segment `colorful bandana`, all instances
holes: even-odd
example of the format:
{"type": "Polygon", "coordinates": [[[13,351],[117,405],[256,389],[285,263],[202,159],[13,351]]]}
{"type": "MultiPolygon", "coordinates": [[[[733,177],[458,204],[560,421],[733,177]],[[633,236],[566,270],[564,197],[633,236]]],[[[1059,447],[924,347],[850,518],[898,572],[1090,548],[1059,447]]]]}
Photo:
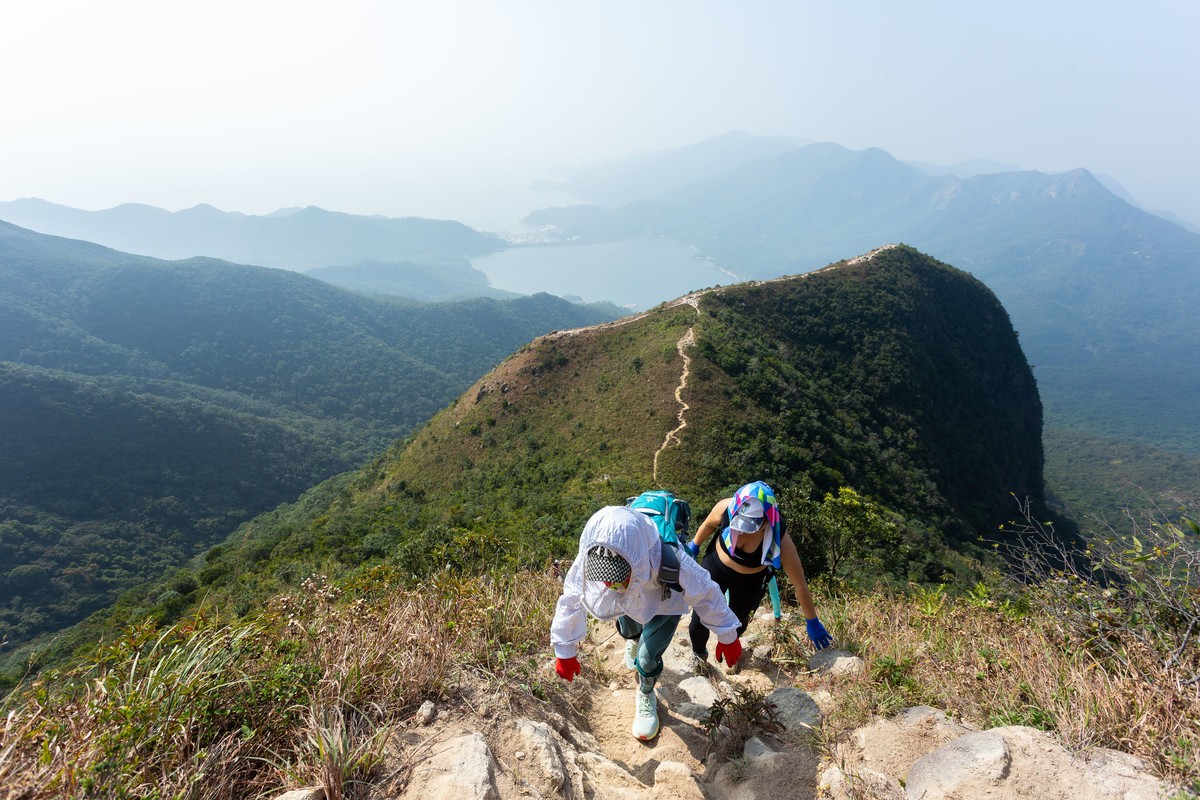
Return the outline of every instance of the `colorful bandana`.
{"type": "MultiPolygon", "coordinates": [[[[762,503],[765,518],[771,525],[772,535],[764,535],[761,554],[761,563],[777,569],[781,568],[780,558],[781,552],[781,517],[773,490],[764,482],[758,481],[746,485],[737,490],[728,508],[728,513],[731,520],[736,516],[744,502],[750,498],[756,498],[762,503]]],[[[722,533],[727,549],[732,553],[735,549],[739,533],[727,526],[722,533]]]]}

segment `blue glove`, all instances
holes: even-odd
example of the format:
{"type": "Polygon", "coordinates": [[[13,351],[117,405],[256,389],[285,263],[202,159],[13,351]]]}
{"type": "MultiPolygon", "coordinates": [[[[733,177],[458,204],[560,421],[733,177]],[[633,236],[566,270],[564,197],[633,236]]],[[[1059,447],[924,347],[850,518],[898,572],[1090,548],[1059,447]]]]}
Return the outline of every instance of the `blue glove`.
{"type": "Polygon", "coordinates": [[[684,550],[694,559],[698,559],[699,547],[694,541],[689,541],[683,544],[684,550]]]}
{"type": "Polygon", "coordinates": [[[812,641],[816,649],[820,650],[830,646],[833,642],[832,638],[818,618],[806,619],[806,627],[808,636],[812,641]]]}

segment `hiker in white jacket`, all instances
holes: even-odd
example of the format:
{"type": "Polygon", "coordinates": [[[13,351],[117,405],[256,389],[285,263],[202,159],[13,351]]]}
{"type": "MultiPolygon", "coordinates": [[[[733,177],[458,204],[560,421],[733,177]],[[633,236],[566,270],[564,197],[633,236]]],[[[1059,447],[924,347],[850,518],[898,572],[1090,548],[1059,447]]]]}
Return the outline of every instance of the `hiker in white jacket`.
{"type": "Polygon", "coordinates": [[[624,506],[608,506],[595,513],[586,524],[581,535],[578,554],[566,576],[551,628],[551,641],[556,658],[556,672],[569,682],[579,673],[578,644],[586,635],[588,613],[602,620],[616,620],[617,629],[630,644],[626,652],[626,666],[639,672],[639,690],[636,695],[633,735],[642,740],[654,739],[659,729],[654,686],[663,669],[662,657],[682,617],[689,609],[717,636],[716,657],[731,666],[740,658],[742,649],[738,634],[739,620],[728,606],[720,589],[703,568],[690,558],[680,558],[678,591],[658,583],[662,544],[656,526],[643,514],[624,506]]]}

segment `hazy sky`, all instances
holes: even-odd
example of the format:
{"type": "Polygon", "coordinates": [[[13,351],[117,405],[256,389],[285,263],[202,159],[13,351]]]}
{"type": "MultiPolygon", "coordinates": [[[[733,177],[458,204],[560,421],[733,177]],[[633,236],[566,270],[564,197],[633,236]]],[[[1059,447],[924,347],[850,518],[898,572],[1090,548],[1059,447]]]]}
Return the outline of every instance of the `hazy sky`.
{"type": "Polygon", "coordinates": [[[524,191],[549,168],[686,145],[732,130],[835,142],[855,150],[877,145],[902,159],[944,164],[981,157],[1048,172],[1083,166],[1118,180],[1146,208],[1168,210],[1200,225],[1200,91],[1200,4],[1192,0],[941,0],[728,0],[422,0],[204,0],[39,0],[6,3],[0,28],[0,201],[32,196],[92,210],[135,201],[177,210],[201,203],[254,214],[310,204],[353,213],[454,218],[487,229],[501,228],[531,207],[556,203],[524,191]]]}

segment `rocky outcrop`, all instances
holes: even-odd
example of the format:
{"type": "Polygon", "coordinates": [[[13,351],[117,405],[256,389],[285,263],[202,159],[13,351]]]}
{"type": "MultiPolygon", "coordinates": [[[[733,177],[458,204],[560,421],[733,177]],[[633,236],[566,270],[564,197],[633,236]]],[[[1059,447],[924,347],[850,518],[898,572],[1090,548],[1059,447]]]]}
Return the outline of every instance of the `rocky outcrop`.
{"type": "Polygon", "coordinates": [[[998,800],[1037,797],[1042,800],[1155,800],[1169,796],[1169,788],[1153,776],[1148,765],[1141,759],[1111,750],[1097,749],[1082,755],[1071,754],[1048,733],[1019,725],[975,731],[948,719],[941,711],[919,706],[856,731],[849,742],[834,753],[834,763],[823,773],[821,782],[831,798],[846,800],[866,796],[888,800],[950,800],[960,798],[994,798],[998,800]]]}

